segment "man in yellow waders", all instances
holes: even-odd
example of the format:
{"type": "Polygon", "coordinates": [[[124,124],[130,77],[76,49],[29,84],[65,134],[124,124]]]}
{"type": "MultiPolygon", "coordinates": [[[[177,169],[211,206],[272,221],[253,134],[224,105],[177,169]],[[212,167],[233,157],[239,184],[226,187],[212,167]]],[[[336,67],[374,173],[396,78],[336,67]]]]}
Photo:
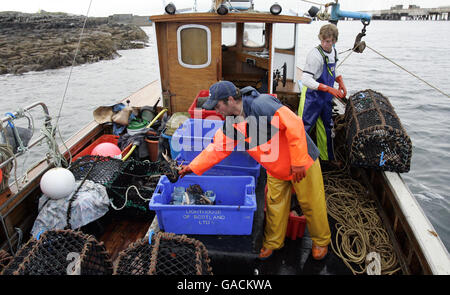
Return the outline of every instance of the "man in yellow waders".
{"type": "Polygon", "coordinates": [[[301,208],[306,218],[308,228],[313,243],[312,252],[313,258],[319,260],[324,258],[328,251],[331,236],[327,216],[323,182],[320,164],[318,158],[320,152],[305,132],[301,118],[296,115],[276,98],[267,94],[259,94],[253,87],[247,87],[239,90],[230,81],[220,81],[210,86],[210,96],[202,107],[206,109],[214,109],[221,114],[226,117],[223,127],[215,133],[213,143],[209,144],[188,166],[184,166],[180,173],[181,177],[189,173],[200,175],[231,154],[238,143],[244,145],[246,151],[266,169],[268,190],[266,208],[266,224],[264,232],[263,247],[259,255],[259,259],[265,259],[272,255],[273,251],[283,247],[286,233],[291,201],[291,187],[294,187],[301,208]]]}

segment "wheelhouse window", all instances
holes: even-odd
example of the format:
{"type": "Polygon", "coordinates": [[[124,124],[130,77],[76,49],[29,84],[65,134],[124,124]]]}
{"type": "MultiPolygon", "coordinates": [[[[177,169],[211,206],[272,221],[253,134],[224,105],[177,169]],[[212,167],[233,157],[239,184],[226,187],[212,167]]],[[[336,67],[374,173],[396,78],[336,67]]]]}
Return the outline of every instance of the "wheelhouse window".
{"type": "Polygon", "coordinates": [[[222,26],[222,44],[228,46],[235,46],[236,44],[236,23],[223,23],[222,26]]]}
{"type": "Polygon", "coordinates": [[[274,33],[273,35],[275,48],[282,49],[291,49],[295,47],[295,24],[289,24],[277,23],[274,27],[274,33]]]}
{"type": "Polygon", "coordinates": [[[265,43],[265,27],[263,23],[245,23],[244,26],[244,34],[243,38],[244,42],[244,46],[249,47],[264,47],[265,43]]]}
{"type": "Polygon", "coordinates": [[[203,68],[209,66],[211,62],[211,34],[210,30],[207,26],[199,25],[184,25],[179,27],[177,31],[178,55],[178,60],[181,65],[188,68],[203,68]]]}

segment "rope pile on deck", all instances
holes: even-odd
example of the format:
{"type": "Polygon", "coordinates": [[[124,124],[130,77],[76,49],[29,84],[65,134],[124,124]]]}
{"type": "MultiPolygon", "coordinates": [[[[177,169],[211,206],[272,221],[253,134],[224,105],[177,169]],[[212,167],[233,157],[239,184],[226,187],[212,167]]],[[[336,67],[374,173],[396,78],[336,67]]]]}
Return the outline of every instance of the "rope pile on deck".
{"type": "MultiPolygon", "coordinates": [[[[373,264],[367,258],[371,256],[370,253],[378,253],[380,261],[380,268],[375,272],[384,275],[391,275],[401,270],[397,256],[389,236],[377,211],[376,204],[369,196],[367,189],[359,182],[351,177],[348,162],[345,167],[323,171],[324,185],[326,194],[327,210],[328,214],[336,220],[336,233],[331,245],[332,250],[347,266],[351,270],[353,274],[371,273],[373,264]]],[[[345,146],[341,145],[336,148],[336,158],[345,163],[346,160],[341,151],[345,146]]]]}

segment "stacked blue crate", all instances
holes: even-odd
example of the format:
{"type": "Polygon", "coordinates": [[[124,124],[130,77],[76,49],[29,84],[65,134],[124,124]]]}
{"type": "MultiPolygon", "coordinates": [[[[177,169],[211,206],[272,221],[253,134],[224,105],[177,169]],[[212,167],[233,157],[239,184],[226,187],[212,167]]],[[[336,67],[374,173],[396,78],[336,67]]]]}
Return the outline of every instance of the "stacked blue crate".
{"type": "MultiPolygon", "coordinates": [[[[178,163],[188,164],[203,150],[212,142],[217,129],[222,128],[224,121],[199,119],[188,119],[176,130],[172,137],[171,144],[171,149],[178,154],[176,159],[178,163]]],[[[204,175],[225,176],[253,176],[256,184],[260,173],[260,164],[255,160],[244,150],[240,150],[238,145],[233,152],[226,158],[206,172],[204,175]]]]}

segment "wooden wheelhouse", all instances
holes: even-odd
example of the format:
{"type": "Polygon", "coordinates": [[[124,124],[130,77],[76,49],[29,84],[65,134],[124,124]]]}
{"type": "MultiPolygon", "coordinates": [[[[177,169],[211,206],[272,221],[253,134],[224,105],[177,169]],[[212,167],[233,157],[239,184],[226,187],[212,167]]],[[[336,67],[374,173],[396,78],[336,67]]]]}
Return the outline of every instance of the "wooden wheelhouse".
{"type": "Polygon", "coordinates": [[[300,73],[295,66],[296,54],[296,33],[298,24],[306,24],[311,22],[310,18],[281,15],[273,15],[269,13],[260,13],[243,12],[223,15],[213,13],[194,13],[153,16],[149,18],[154,24],[157,43],[163,104],[171,112],[184,112],[188,110],[198,93],[200,89],[207,89],[214,83],[221,80],[227,80],[232,82],[238,87],[253,86],[262,93],[276,93],[280,94],[279,98],[293,108],[298,104],[298,88],[295,83],[300,73]],[[277,24],[287,24],[293,36],[292,47],[280,49],[275,46],[274,38],[277,24]]]}

